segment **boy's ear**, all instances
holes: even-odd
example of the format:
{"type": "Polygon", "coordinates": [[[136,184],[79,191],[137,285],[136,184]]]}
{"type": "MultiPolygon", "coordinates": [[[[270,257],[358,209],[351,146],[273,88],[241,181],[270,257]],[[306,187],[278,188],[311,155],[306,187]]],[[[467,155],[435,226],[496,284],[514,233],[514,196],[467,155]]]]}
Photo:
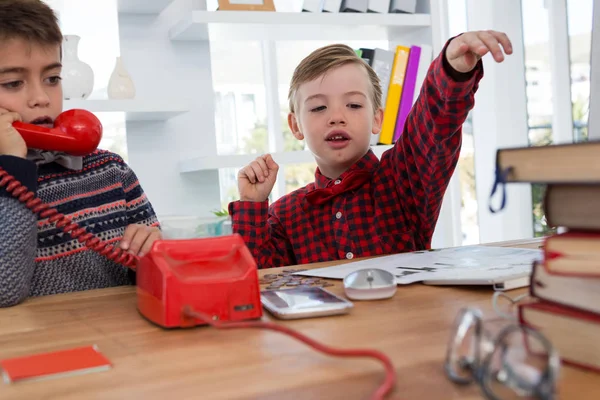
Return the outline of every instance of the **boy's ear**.
{"type": "Polygon", "coordinates": [[[295,137],[299,140],[303,140],[304,136],[300,130],[300,127],[296,117],[294,113],[289,113],[288,116],[288,124],[291,131],[294,136],[295,137]]]}
{"type": "Polygon", "coordinates": [[[379,134],[381,130],[383,119],[383,117],[384,113],[383,108],[379,108],[374,114],[374,117],[372,131],[373,134],[379,134]]]}

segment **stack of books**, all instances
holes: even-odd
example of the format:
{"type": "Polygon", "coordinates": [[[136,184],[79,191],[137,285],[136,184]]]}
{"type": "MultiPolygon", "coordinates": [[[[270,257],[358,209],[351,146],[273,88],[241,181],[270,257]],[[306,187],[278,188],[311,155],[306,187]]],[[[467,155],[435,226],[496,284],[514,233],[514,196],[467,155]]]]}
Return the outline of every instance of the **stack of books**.
{"type": "Polygon", "coordinates": [[[531,278],[530,293],[536,301],[518,306],[520,322],[538,330],[548,338],[558,351],[564,363],[600,372],[600,248],[600,141],[508,149],[498,149],[496,163],[497,175],[501,180],[500,184],[515,182],[544,184],[545,188],[544,209],[548,225],[561,228],[561,232],[545,238],[542,260],[534,262],[531,278]]]}

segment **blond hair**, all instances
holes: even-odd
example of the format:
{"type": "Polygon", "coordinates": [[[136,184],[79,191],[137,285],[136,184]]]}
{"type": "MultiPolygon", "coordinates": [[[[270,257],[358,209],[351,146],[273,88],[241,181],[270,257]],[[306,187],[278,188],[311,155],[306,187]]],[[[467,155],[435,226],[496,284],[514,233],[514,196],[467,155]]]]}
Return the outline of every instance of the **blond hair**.
{"type": "Polygon", "coordinates": [[[301,61],[294,71],[289,90],[288,95],[289,106],[290,112],[295,113],[295,104],[297,91],[302,84],[313,80],[325,74],[331,70],[338,67],[349,64],[356,64],[364,67],[368,74],[371,84],[371,99],[373,104],[374,112],[381,108],[382,104],[382,91],[379,78],[373,69],[361,58],[357,54],[351,47],[343,44],[333,44],[319,48],[311,53],[301,61]]]}

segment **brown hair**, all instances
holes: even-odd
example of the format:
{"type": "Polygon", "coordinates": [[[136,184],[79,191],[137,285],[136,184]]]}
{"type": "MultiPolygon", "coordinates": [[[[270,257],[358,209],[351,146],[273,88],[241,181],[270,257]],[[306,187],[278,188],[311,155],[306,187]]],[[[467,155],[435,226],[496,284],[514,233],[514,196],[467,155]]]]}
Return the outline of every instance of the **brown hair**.
{"type": "Polygon", "coordinates": [[[301,84],[315,79],[325,74],[332,69],[348,64],[355,64],[363,66],[368,73],[372,89],[371,98],[375,112],[382,106],[382,91],[379,78],[373,69],[361,58],[357,54],[351,47],[343,44],[332,44],[320,48],[314,51],[301,61],[295,70],[292,78],[288,95],[289,105],[290,112],[295,112],[295,100],[296,94],[301,84]]]}
{"type": "Polygon", "coordinates": [[[0,0],[0,39],[5,40],[18,38],[39,44],[49,45],[56,44],[61,45],[63,39],[56,14],[47,4],[40,0],[0,0]]]}

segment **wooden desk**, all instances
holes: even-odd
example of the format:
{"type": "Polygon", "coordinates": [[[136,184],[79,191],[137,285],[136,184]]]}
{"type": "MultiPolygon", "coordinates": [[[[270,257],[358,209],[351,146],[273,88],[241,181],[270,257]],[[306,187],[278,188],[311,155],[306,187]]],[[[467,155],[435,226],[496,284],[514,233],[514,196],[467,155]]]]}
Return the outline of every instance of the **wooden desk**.
{"type": "MultiPolygon", "coordinates": [[[[147,322],[136,312],[136,296],[132,287],[114,288],[32,299],[16,307],[0,310],[0,356],[4,358],[95,343],[115,365],[110,371],[37,382],[24,382],[10,385],[0,384],[0,399],[181,399],[185,398],[220,399],[366,399],[381,382],[384,375],[382,366],[373,360],[336,358],[323,355],[282,334],[263,330],[221,330],[205,327],[182,330],[164,330],[147,322]]],[[[463,387],[454,385],[444,375],[443,364],[450,327],[459,309],[467,305],[479,307],[490,317],[492,289],[434,287],[416,284],[400,288],[393,299],[374,302],[356,302],[351,315],[279,322],[285,324],[321,342],[338,347],[378,349],[391,357],[397,372],[397,386],[390,399],[482,399],[478,386],[463,387]]],[[[563,399],[600,398],[600,380],[598,375],[563,366],[559,388],[563,399]]],[[[539,240],[512,242],[510,246],[539,247],[539,240]]],[[[338,280],[336,285],[327,289],[343,294],[338,280]]],[[[264,319],[272,319],[266,313],[264,319]]]]}

